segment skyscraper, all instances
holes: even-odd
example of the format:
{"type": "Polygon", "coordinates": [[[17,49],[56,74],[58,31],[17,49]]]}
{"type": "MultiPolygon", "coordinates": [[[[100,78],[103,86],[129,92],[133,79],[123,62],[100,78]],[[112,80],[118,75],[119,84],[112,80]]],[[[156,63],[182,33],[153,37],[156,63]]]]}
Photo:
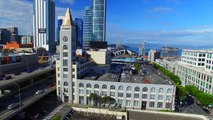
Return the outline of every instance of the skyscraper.
{"type": "Polygon", "coordinates": [[[56,35],[57,39],[57,45],[60,45],[60,30],[64,17],[65,16],[58,16],[57,23],[57,31],[56,35]]]}
{"type": "Polygon", "coordinates": [[[106,27],[106,0],[93,0],[93,28],[94,40],[97,41],[105,41],[106,27]]]}
{"type": "Polygon", "coordinates": [[[93,39],[93,7],[88,7],[90,6],[86,7],[85,8],[83,20],[83,48],[88,49],[89,47],[89,41],[92,41],[93,39]]]}
{"type": "Polygon", "coordinates": [[[82,48],[83,42],[83,20],[79,18],[75,18],[75,21],[74,21],[76,28],[76,33],[77,41],[76,42],[77,48],[82,48]]]}
{"type": "Polygon", "coordinates": [[[146,54],[146,42],[144,42],[140,44],[139,47],[139,56],[145,56],[146,54]]]}
{"type": "Polygon", "coordinates": [[[53,0],[35,0],[34,7],[33,24],[33,28],[34,44],[34,48],[45,47],[48,51],[53,52],[55,51],[55,1],[53,0]]]}

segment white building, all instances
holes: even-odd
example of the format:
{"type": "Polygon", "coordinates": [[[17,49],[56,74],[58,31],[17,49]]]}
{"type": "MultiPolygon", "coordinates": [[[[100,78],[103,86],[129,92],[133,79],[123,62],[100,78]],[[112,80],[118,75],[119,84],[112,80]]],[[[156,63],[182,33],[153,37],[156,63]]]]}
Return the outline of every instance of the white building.
{"type": "Polygon", "coordinates": [[[212,81],[213,75],[213,50],[187,50],[185,48],[182,52],[181,62],[177,62],[176,71],[176,73],[180,78],[182,80],[182,84],[185,85],[193,85],[197,87],[200,90],[206,93],[213,94],[213,85],[212,81]]]}
{"type": "Polygon", "coordinates": [[[139,56],[145,56],[146,54],[146,42],[144,42],[140,44],[139,47],[139,56]]]}
{"type": "Polygon", "coordinates": [[[44,47],[47,50],[51,52],[54,52],[55,50],[55,1],[53,0],[35,0],[34,5],[33,23],[33,34],[34,42],[33,40],[34,48],[44,47]]]}
{"type": "Polygon", "coordinates": [[[85,53],[89,54],[96,64],[108,64],[110,62],[111,58],[111,51],[110,51],[106,49],[100,49],[96,51],[92,50],[85,51],[87,52],[85,53]]]}
{"type": "Polygon", "coordinates": [[[154,62],[156,58],[157,59],[160,58],[160,51],[155,50],[151,49],[148,53],[148,61],[154,62]]]}
{"type": "MultiPolygon", "coordinates": [[[[157,80],[153,80],[148,84],[134,78],[125,78],[120,81],[117,80],[119,75],[118,74],[114,74],[110,72],[106,73],[109,69],[106,65],[94,66],[90,66],[96,61],[88,60],[84,61],[79,61],[78,58],[76,60],[73,60],[73,53],[74,49],[73,44],[76,39],[75,34],[75,28],[73,25],[72,18],[69,9],[68,9],[65,17],[62,24],[60,34],[60,58],[56,62],[57,96],[64,102],[89,105],[93,103],[88,98],[90,95],[90,93],[95,93],[101,96],[110,96],[114,98],[116,102],[123,107],[139,109],[158,109],[160,110],[165,109],[169,109],[174,110],[174,102],[176,87],[172,84],[162,78],[158,80],[161,83],[156,84],[157,80]],[[90,77],[85,77],[81,79],[80,78],[89,72],[99,73],[104,73],[97,79],[93,75],[90,77]]],[[[109,66],[114,69],[112,71],[120,71],[121,67],[109,66]]],[[[106,57],[106,55],[102,56],[99,56],[99,58],[106,57]]],[[[77,53],[80,54],[80,52],[77,53]]]]}

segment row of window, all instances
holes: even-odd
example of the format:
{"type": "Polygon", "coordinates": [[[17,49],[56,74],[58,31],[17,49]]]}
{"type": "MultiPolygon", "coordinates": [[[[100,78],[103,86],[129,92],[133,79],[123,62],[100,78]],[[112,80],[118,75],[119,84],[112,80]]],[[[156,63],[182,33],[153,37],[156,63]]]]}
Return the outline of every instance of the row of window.
{"type": "MultiPolygon", "coordinates": [[[[153,86],[150,90],[151,93],[155,93],[156,92],[156,88],[154,87],[153,86]]],[[[124,89],[124,88],[121,84],[118,88],[118,91],[123,91],[124,89]]],[[[129,91],[132,91],[132,87],[130,86],[129,85],[126,89],[127,93],[129,91]]],[[[135,92],[139,92],[140,90],[140,89],[137,85],[134,89],[135,92]]],[[[158,93],[164,93],[164,89],[163,88],[159,88],[158,93]]],[[[144,92],[148,92],[148,88],[147,87],[143,87],[142,91],[144,92]]],[[[92,88],[92,86],[89,82],[87,85],[86,83],[86,88],[92,88]]],[[[111,85],[110,88],[110,90],[115,90],[116,89],[114,85],[111,85]]],[[[79,83],[79,88],[83,88],[84,86],[84,84],[83,83],[79,83]]],[[[170,87],[168,90],[167,88],[167,93],[172,93],[172,89],[170,87]]],[[[97,84],[95,84],[94,87],[95,89],[99,89],[99,85],[97,84]]],[[[107,89],[107,85],[103,84],[105,85],[102,85],[102,89],[107,89]]]]}

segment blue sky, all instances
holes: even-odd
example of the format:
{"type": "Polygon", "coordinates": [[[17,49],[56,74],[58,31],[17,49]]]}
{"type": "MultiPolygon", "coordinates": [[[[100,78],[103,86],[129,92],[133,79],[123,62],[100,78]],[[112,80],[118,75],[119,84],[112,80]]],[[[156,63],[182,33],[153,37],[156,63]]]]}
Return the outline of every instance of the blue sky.
{"type": "MultiPolygon", "coordinates": [[[[213,0],[107,0],[107,41],[110,43],[115,43],[117,40],[117,33],[120,37],[119,41],[123,44],[137,44],[143,41],[147,41],[147,43],[154,44],[160,44],[170,46],[198,46],[202,48],[207,46],[213,48],[213,0]]],[[[18,26],[21,34],[28,34],[32,33],[32,0],[0,0],[0,27],[13,26],[18,26]]],[[[73,18],[78,17],[82,18],[83,14],[84,7],[92,4],[92,0],[56,0],[56,16],[65,14],[66,7],[70,5],[66,2],[69,1],[71,8],[72,12],[73,18]]]]}

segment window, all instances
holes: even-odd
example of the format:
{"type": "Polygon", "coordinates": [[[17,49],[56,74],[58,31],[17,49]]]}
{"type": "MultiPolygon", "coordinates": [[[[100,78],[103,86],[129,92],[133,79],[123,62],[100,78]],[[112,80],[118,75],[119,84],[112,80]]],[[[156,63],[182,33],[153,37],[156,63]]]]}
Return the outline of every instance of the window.
{"type": "Polygon", "coordinates": [[[58,73],[58,77],[60,77],[60,73],[58,73]]]}
{"type": "Polygon", "coordinates": [[[147,86],[146,88],[145,86],[143,89],[143,92],[147,92],[148,90],[147,86]]]}
{"type": "Polygon", "coordinates": [[[81,83],[80,82],[79,87],[84,87],[84,85],[85,84],[81,83]]]}
{"type": "Polygon", "coordinates": [[[63,52],[63,57],[68,57],[68,53],[67,52],[63,52]]]}
{"type": "Polygon", "coordinates": [[[58,81],[58,85],[60,85],[60,81],[58,81]]]}
{"type": "Polygon", "coordinates": [[[134,98],[139,98],[139,94],[137,93],[135,93],[134,96],[134,98]]]}
{"type": "Polygon", "coordinates": [[[94,91],[95,94],[99,95],[99,91],[94,91]]]}
{"type": "Polygon", "coordinates": [[[165,92],[164,91],[163,88],[160,88],[158,92],[161,93],[165,92]]]}
{"type": "Polygon", "coordinates": [[[163,100],[163,95],[158,95],[158,100],[163,100]]]}
{"type": "Polygon", "coordinates": [[[171,103],[166,103],[165,107],[167,108],[171,108],[171,103]]]}
{"type": "Polygon", "coordinates": [[[139,105],[139,101],[135,101],[134,99],[134,106],[138,106],[139,105]]]}
{"type": "Polygon", "coordinates": [[[115,96],[115,92],[110,92],[110,96],[115,96]]]}
{"type": "Polygon", "coordinates": [[[86,94],[89,95],[91,94],[91,90],[86,90],[86,94]]]}
{"type": "Polygon", "coordinates": [[[110,90],[115,90],[115,86],[113,85],[111,85],[110,88],[110,90]]]}
{"type": "Polygon", "coordinates": [[[169,95],[167,95],[166,98],[166,100],[170,101],[171,100],[171,96],[169,95]]]}
{"type": "Polygon", "coordinates": [[[87,88],[91,88],[91,84],[89,82],[86,86],[87,88]]]}
{"type": "Polygon", "coordinates": [[[163,103],[162,102],[158,102],[157,104],[157,108],[162,108],[163,107],[163,103]]]}
{"type": "Polygon", "coordinates": [[[118,97],[123,97],[123,93],[118,93],[118,97]]]}
{"type": "Polygon", "coordinates": [[[142,99],[147,99],[147,94],[142,94],[142,99]]]}
{"type": "Polygon", "coordinates": [[[150,102],[149,105],[149,107],[154,107],[155,106],[155,102],[150,102]]]}
{"type": "Polygon", "coordinates": [[[63,48],[65,50],[69,49],[68,48],[67,45],[64,45],[63,48]]]}
{"type": "Polygon", "coordinates": [[[123,101],[122,99],[118,99],[118,104],[122,105],[123,101]]]}
{"type": "Polygon", "coordinates": [[[131,101],[130,100],[126,100],[126,106],[131,106],[131,101]]]}
{"type": "Polygon", "coordinates": [[[153,99],[151,100],[155,99],[155,95],[150,95],[150,99],[153,99]]]}
{"type": "Polygon", "coordinates": [[[126,97],[129,98],[131,98],[131,94],[130,93],[126,93],[126,97]]]}
{"type": "Polygon", "coordinates": [[[65,81],[64,84],[64,86],[68,86],[68,82],[65,81]]]}
{"type": "Polygon", "coordinates": [[[68,68],[63,68],[64,73],[65,72],[68,72],[68,68]]]}
{"type": "Polygon", "coordinates": [[[102,91],[102,96],[107,96],[107,92],[106,91],[102,91]]]}
{"type": "Polygon", "coordinates": [[[63,66],[68,66],[68,60],[64,59],[63,62],[63,66]]]}
{"type": "Polygon", "coordinates": [[[123,86],[119,86],[118,89],[118,90],[123,91],[123,86]]]}
{"type": "Polygon", "coordinates": [[[150,91],[151,93],[155,93],[155,88],[153,86],[150,91]]]}
{"type": "Polygon", "coordinates": [[[140,90],[140,88],[139,87],[135,87],[134,91],[139,92],[140,90]]]}
{"type": "Polygon", "coordinates": [[[99,89],[99,85],[97,84],[95,84],[94,87],[95,89],[99,89]]]}
{"type": "Polygon", "coordinates": [[[126,90],[127,91],[131,91],[131,87],[129,85],[126,90]]]}
{"type": "Polygon", "coordinates": [[[63,74],[63,78],[68,78],[68,74],[63,74]]]}
{"type": "Polygon", "coordinates": [[[168,89],[167,90],[167,94],[171,94],[172,93],[172,89],[170,88],[168,89]]]}
{"type": "Polygon", "coordinates": [[[79,94],[84,94],[84,90],[80,89],[79,90],[79,94]]]}
{"type": "Polygon", "coordinates": [[[102,89],[107,89],[107,87],[104,83],[104,85],[102,85],[102,89]]]}

